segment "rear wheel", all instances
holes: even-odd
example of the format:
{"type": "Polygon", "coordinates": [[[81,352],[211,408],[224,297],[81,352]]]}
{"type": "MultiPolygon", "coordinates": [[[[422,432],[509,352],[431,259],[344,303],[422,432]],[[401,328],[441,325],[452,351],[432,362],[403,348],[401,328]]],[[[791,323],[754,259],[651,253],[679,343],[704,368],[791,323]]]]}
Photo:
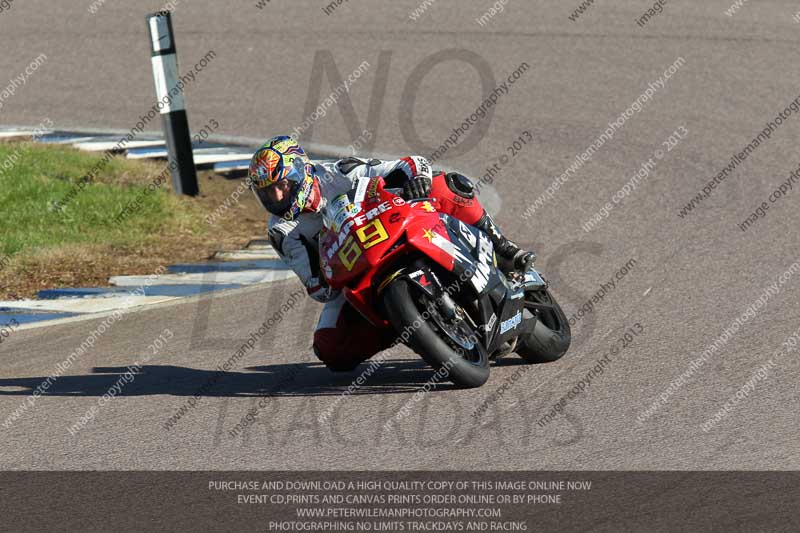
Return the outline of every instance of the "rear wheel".
{"type": "Polygon", "coordinates": [[[384,292],[384,302],[389,319],[401,339],[435,369],[447,369],[449,379],[459,387],[472,388],[482,386],[488,379],[490,370],[488,354],[480,343],[465,311],[456,304],[454,312],[449,312],[438,302],[414,286],[407,279],[398,279],[390,284],[384,292]]]}
{"type": "Polygon", "coordinates": [[[519,347],[515,350],[522,358],[531,363],[541,363],[550,362],[560,359],[567,351],[571,342],[571,333],[568,320],[559,305],[546,288],[526,292],[524,318],[534,322],[533,328],[519,338],[519,347]]]}

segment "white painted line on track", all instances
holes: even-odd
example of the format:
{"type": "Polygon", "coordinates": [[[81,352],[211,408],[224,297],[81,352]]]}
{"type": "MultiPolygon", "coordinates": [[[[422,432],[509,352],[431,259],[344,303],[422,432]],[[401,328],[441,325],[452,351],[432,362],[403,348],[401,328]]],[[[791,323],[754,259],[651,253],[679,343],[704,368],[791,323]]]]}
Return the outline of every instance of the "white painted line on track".
{"type": "MultiPolygon", "coordinates": [[[[103,152],[114,148],[119,145],[119,139],[114,137],[114,140],[97,140],[73,143],[72,146],[80,150],[94,152],[103,152]]],[[[163,140],[134,140],[127,143],[126,141],[124,150],[131,148],[141,148],[161,146],[165,144],[163,140]]]]}
{"type": "Polygon", "coordinates": [[[222,163],[232,161],[238,161],[242,159],[242,152],[219,153],[215,154],[211,153],[206,153],[195,151],[194,154],[194,159],[196,164],[203,164],[222,163]]]}
{"type": "Polygon", "coordinates": [[[0,302],[0,308],[6,308],[14,310],[28,310],[62,312],[83,313],[95,313],[119,309],[122,303],[126,306],[136,306],[154,304],[175,299],[178,297],[166,296],[132,296],[128,294],[121,294],[114,297],[88,298],[89,297],[34,300],[27,300],[5,301],[0,302]]]}
{"type": "Polygon", "coordinates": [[[223,261],[257,260],[266,260],[273,259],[277,260],[281,258],[276,251],[270,248],[266,249],[248,249],[232,251],[219,251],[214,254],[213,259],[223,261]]]}
{"type": "MultiPolygon", "coordinates": [[[[62,138],[56,139],[39,139],[37,142],[44,144],[53,144],[60,145],[73,144],[79,142],[86,142],[90,141],[96,137],[94,136],[70,135],[62,138]]],[[[52,133],[58,136],[58,131],[52,133]]]]}
{"type": "MultiPolygon", "coordinates": [[[[218,272],[175,274],[163,274],[158,277],[158,285],[199,284],[253,284],[286,279],[296,276],[293,271],[285,269],[277,270],[250,270],[234,272],[218,272]]],[[[114,276],[109,279],[110,284],[122,287],[135,287],[143,285],[151,278],[147,276],[114,276]]]]}
{"type": "Polygon", "coordinates": [[[48,130],[38,131],[31,129],[4,129],[0,131],[0,138],[30,137],[34,135],[49,135],[55,132],[52,130],[48,130]]]}

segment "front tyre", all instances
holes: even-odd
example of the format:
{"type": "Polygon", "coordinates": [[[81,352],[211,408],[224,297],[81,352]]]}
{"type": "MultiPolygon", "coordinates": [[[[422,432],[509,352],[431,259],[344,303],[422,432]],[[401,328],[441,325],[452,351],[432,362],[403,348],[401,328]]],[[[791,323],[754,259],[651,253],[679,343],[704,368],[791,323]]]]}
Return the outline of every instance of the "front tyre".
{"type": "Polygon", "coordinates": [[[516,351],[523,359],[530,363],[543,363],[556,361],[565,354],[571,344],[571,333],[568,320],[559,305],[547,289],[538,289],[525,292],[525,305],[524,316],[529,322],[533,321],[533,328],[521,336],[516,351]]]}
{"type": "Polygon", "coordinates": [[[384,303],[390,321],[401,339],[437,371],[443,368],[447,368],[449,379],[456,385],[463,388],[474,388],[483,385],[488,379],[490,371],[488,355],[467,323],[456,318],[447,320],[430,298],[419,290],[415,290],[409,281],[401,278],[394,281],[384,290],[384,303]]]}

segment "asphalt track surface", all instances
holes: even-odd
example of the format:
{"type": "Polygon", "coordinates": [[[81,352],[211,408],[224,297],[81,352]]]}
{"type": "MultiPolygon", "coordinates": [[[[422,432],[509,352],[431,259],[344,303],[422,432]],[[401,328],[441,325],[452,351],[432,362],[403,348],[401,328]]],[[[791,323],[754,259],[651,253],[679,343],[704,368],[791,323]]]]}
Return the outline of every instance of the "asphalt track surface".
{"type": "MultiPolygon", "coordinates": [[[[573,347],[560,362],[528,368],[479,418],[470,415],[523,368],[513,357],[496,366],[486,386],[463,392],[443,385],[415,402],[415,394],[434,373],[408,350],[399,348],[356,394],[337,400],[358,373],[333,376],[317,363],[309,345],[319,306],[308,300],[298,306],[168,431],[163,424],[300,284],[293,281],[133,312],[111,328],[9,428],[0,428],[1,469],[798,469],[797,358],[774,353],[799,326],[800,276],[793,277],[643,423],[636,418],[800,256],[796,191],[787,195],[745,233],[736,228],[796,167],[800,117],[793,115],[694,211],[681,219],[677,212],[800,92],[797,55],[800,27],[791,19],[797,5],[783,1],[748,2],[732,18],[724,14],[731,0],[673,0],[643,28],[635,23],[651,2],[595,3],[574,22],[567,18],[580,2],[514,0],[482,27],[475,21],[493,4],[481,1],[437,0],[414,22],[408,17],[418,2],[349,0],[326,16],[323,2],[270,1],[260,10],[251,2],[181,2],[174,11],[180,62],[184,70],[211,49],[217,56],[186,90],[190,122],[196,128],[215,118],[223,135],[261,137],[291,130],[305,119],[315,53],[329,53],[344,78],[366,59],[371,66],[349,93],[360,125],[349,130],[338,105],[315,123],[311,140],[344,147],[354,141],[373,104],[376,152],[427,154],[399,125],[411,118],[423,143],[434,148],[479,105],[483,95],[478,71],[462,58],[485,63],[498,83],[525,61],[532,67],[499,100],[477,146],[460,155],[455,149],[439,161],[478,177],[526,130],[534,137],[493,181],[503,201],[498,222],[511,236],[540,253],[538,263],[570,316],[632,257],[637,265],[573,329],[573,347]],[[522,214],[556,177],[680,56],[686,64],[528,220],[522,214]],[[588,234],[581,227],[681,126],[689,132],[643,183],[588,234]],[[76,436],[67,431],[147,350],[147,345],[167,327],[176,335],[76,436]],[[542,428],[535,423],[585,376],[627,330],[638,323],[642,331],[557,418],[542,428]],[[771,358],[775,364],[764,379],[707,432],[701,428],[771,358]],[[402,98],[407,79],[427,57],[447,49],[456,59],[436,64],[410,97],[402,98]],[[261,401],[256,422],[233,438],[229,432],[261,401]],[[383,425],[408,404],[411,412],[389,430],[383,425]],[[317,419],[330,406],[336,407],[328,422],[317,419]],[[385,81],[385,95],[371,99],[385,81]]],[[[10,79],[42,52],[48,60],[0,110],[2,124],[36,124],[48,116],[59,127],[130,128],[154,102],[144,15],[161,7],[160,2],[109,2],[91,16],[87,2],[56,3],[28,0],[0,14],[0,70],[10,79]]],[[[0,346],[0,418],[4,420],[104,318],[18,331],[0,346]]],[[[327,79],[314,107],[331,89],[327,79]]]]}

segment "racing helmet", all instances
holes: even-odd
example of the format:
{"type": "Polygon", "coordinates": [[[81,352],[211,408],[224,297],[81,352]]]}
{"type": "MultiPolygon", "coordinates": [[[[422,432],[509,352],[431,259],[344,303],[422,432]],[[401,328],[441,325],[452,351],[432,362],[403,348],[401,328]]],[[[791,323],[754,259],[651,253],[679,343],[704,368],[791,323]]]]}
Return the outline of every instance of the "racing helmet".
{"type": "Polygon", "coordinates": [[[276,136],[264,143],[255,153],[251,159],[248,175],[250,187],[259,201],[268,212],[292,221],[306,208],[315,208],[314,204],[319,202],[319,187],[315,169],[304,151],[295,140],[288,136],[276,136]],[[281,183],[288,180],[288,185],[281,183]],[[281,189],[282,196],[277,189],[281,189]]]}

